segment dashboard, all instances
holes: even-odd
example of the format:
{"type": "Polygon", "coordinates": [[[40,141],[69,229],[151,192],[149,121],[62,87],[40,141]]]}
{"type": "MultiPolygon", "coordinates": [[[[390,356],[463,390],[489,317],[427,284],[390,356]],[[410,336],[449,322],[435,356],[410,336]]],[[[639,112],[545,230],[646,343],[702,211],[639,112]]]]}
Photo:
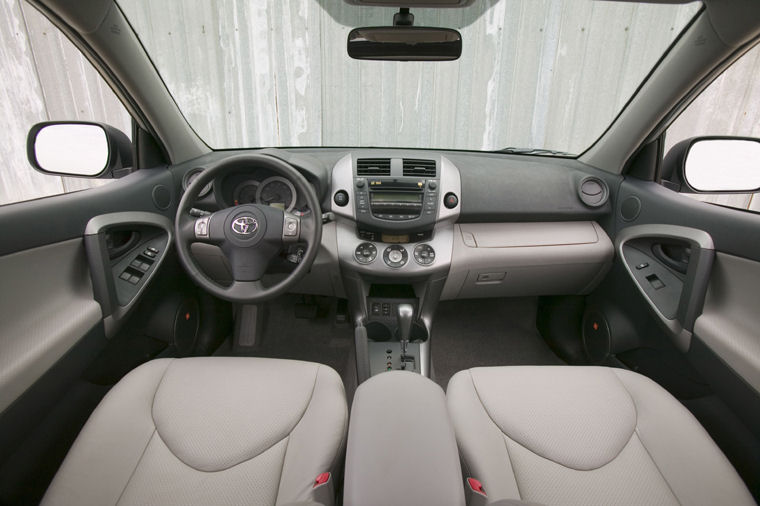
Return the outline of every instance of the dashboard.
{"type": "MultiPolygon", "coordinates": [[[[292,164],[313,185],[321,204],[323,227],[322,245],[313,269],[298,288],[301,293],[346,296],[357,286],[367,292],[372,286],[410,284],[418,287],[436,281],[441,299],[587,293],[608,269],[614,251],[605,228],[612,213],[611,197],[619,182],[618,178],[573,160],[498,155],[500,154],[390,149],[303,148],[266,151],[292,164]]],[[[288,180],[260,167],[242,167],[219,177],[203,190],[194,207],[208,212],[248,203],[270,205],[303,217],[312,212],[288,180]]],[[[217,152],[175,168],[185,187],[203,170],[204,164],[235,153],[217,152]]],[[[211,257],[208,249],[197,254],[211,257]]],[[[297,257],[286,252],[282,258],[297,257]]],[[[358,292],[349,297],[362,299],[358,292]]]]}

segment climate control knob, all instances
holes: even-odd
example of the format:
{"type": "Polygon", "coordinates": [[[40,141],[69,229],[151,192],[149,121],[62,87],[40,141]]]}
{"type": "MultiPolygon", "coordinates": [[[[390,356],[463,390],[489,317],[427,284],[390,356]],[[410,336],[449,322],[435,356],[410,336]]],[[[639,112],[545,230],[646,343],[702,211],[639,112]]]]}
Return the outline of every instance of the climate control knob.
{"type": "Polygon", "coordinates": [[[372,263],[376,259],[377,253],[377,249],[375,245],[369,242],[365,242],[358,245],[355,250],[354,255],[357,262],[364,265],[372,263]]]}
{"type": "Polygon", "coordinates": [[[405,248],[400,245],[392,245],[385,249],[383,257],[384,262],[389,266],[393,268],[399,268],[404,266],[408,260],[408,254],[405,248]]]}
{"type": "Polygon", "coordinates": [[[431,245],[427,244],[419,244],[414,248],[413,254],[415,261],[419,264],[425,266],[432,265],[435,261],[435,251],[431,245]]]}

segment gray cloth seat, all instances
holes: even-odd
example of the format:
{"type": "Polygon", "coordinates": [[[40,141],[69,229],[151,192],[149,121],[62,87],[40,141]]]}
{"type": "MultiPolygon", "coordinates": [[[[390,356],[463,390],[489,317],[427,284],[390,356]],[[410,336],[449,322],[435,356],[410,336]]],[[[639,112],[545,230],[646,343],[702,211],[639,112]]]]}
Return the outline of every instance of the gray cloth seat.
{"type": "Polygon", "coordinates": [[[336,471],[342,460],[347,429],[347,408],[343,386],[338,374],[327,366],[312,363],[274,359],[205,357],[198,358],[154,360],[133,370],[112,389],[93,413],[79,435],[43,499],[44,505],[121,505],[138,504],[217,505],[230,504],[263,505],[321,502],[333,500],[320,487],[314,488],[315,480],[322,473],[336,471]]]}
{"type": "Polygon", "coordinates": [[[501,500],[522,500],[548,505],[645,505],[649,504],[676,505],[755,504],[746,487],[730,463],[695,418],[669,393],[644,376],[624,370],[599,367],[537,366],[475,368],[457,373],[450,381],[447,391],[447,403],[454,427],[465,475],[481,481],[490,503],[501,500]]]}

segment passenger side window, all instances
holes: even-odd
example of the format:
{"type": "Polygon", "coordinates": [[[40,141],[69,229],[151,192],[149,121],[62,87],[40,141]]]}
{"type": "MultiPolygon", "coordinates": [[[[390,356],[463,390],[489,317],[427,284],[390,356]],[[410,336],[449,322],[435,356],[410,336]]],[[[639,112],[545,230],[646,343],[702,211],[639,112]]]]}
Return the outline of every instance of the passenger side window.
{"type": "MultiPolygon", "coordinates": [[[[669,153],[674,146],[686,139],[701,136],[756,138],[760,139],[760,45],[757,45],[730,66],[695,99],[667,129],[665,139],[665,153],[669,153]]],[[[733,174],[735,187],[741,193],[685,193],[690,197],[703,201],[745,210],[760,212],[760,193],[756,192],[757,185],[754,180],[760,172],[760,160],[752,155],[756,150],[751,141],[733,141],[733,145],[748,155],[732,150],[740,165],[743,159],[749,161],[747,170],[742,170],[731,160],[731,169],[737,171],[733,174]],[[749,187],[756,191],[746,191],[749,187]]],[[[702,143],[701,159],[697,159],[697,152],[692,152],[695,167],[712,163],[715,176],[720,170],[725,174],[729,167],[718,167],[711,158],[710,146],[721,147],[720,139],[714,139],[707,143],[702,143]]],[[[716,181],[715,186],[707,186],[714,190],[727,188],[716,181]]],[[[705,167],[703,180],[710,181],[709,169],[705,167]]]]}
{"type": "Polygon", "coordinates": [[[0,153],[3,163],[0,169],[0,205],[7,204],[87,189],[105,184],[109,181],[45,175],[33,169],[27,160],[26,139],[30,128],[37,122],[59,120],[80,120],[106,123],[131,136],[131,118],[117,97],[75,46],[46,18],[27,2],[0,2],[0,38],[4,47],[0,54],[5,75],[0,82],[0,106],[5,128],[0,140],[0,153]]]}

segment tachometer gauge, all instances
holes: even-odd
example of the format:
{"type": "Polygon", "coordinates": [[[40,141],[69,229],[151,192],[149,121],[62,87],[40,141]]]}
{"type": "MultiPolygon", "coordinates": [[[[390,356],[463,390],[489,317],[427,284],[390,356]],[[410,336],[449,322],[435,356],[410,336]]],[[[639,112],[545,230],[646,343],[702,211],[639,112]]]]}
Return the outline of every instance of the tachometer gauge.
{"type": "Polygon", "coordinates": [[[296,200],[296,192],[294,187],[291,182],[284,178],[279,176],[273,176],[261,182],[258,188],[256,199],[259,204],[267,205],[281,209],[290,212],[294,207],[296,200]]]}
{"type": "MultiPolygon", "coordinates": [[[[186,173],[183,179],[183,189],[186,190],[198,176],[202,173],[203,169],[201,168],[194,168],[186,173]]],[[[198,196],[199,199],[204,197],[210,193],[212,189],[212,182],[210,182],[202,188],[198,196]]]]}

